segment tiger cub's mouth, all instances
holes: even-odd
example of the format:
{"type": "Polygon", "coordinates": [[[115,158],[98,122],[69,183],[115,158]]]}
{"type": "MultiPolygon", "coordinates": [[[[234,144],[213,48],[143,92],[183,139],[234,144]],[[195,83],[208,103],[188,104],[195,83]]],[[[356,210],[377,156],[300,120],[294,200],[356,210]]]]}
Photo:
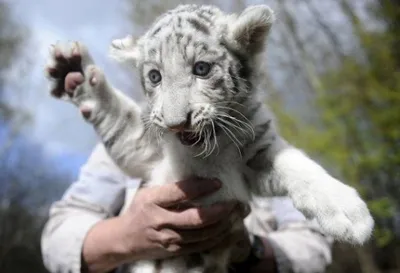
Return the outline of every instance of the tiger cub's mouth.
{"type": "Polygon", "coordinates": [[[204,137],[202,137],[202,135],[195,132],[192,132],[185,131],[177,133],[177,136],[182,144],[186,146],[194,146],[201,145],[204,141],[204,137]]]}
{"type": "MultiPolygon", "coordinates": [[[[217,125],[214,130],[208,134],[202,134],[198,132],[188,131],[183,131],[176,133],[177,136],[181,143],[186,146],[201,146],[206,140],[210,141],[217,137],[220,131],[220,129],[217,125]],[[210,139],[206,139],[206,137],[208,138],[210,139]]],[[[210,128],[206,128],[211,130],[213,130],[210,128]]]]}

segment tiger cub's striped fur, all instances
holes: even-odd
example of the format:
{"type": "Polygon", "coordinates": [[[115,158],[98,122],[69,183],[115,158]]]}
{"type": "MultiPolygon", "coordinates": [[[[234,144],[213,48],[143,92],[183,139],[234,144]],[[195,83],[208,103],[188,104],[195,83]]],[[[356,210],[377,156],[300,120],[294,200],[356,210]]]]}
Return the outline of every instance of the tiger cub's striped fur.
{"type": "MultiPolygon", "coordinates": [[[[301,151],[291,145],[279,135],[274,124],[272,115],[262,101],[261,93],[257,86],[261,60],[266,38],[274,20],[274,14],[269,7],[263,5],[247,7],[241,14],[227,14],[213,6],[181,5],[159,17],[144,35],[137,39],[130,36],[112,42],[111,54],[116,60],[129,62],[138,68],[147,103],[142,107],[110,86],[101,71],[94,65],[89,55],[79,43],[72,45],[71,52],[82,51],[82,70],[87,76],[85,82],[76,89],[71,99],[81,110],[89,123],[93,125],[112,158],[128,175],[141,178],[150,186],[173,182],[192,176],[220,178],[224,187],[218,192],[199,201],[202,205],[224,200],[236,199],[246,203],[254,196],[289,195],[297,208],[310,218],[316,218],[323,231],[337,239],[355,243],[362,243],[367,240],[373,227],[373,221],[365,204],[354,189],[333,178],[320,166],[301,151]]],[[[229,246],[225,249],[159,261],[140,261],[130,266],[131,272],[151,273],[156,272],[226,272],[230,251],[229,246]]],[[[132,197],[128,194],[126,200],[127,207],[132,197]]]]}

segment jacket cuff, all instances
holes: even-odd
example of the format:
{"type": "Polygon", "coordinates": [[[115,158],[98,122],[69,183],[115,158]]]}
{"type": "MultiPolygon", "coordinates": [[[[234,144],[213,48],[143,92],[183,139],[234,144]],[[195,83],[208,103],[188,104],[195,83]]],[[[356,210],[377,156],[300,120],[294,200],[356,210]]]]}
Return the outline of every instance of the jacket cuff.
{"type": "Polygon", "coordinates": [[[51,272],[70,273],[82,273],[82,247],[87,234],[92,227],[101,220],[97,215],[87,214],[71,217],[68,221],[64,222],[57,232],[53,234],[51,240],[47,238],[55,227],[51,226],[46,227],[46,231],[42,240],[43,255],[43,259],[47,269],[51,272]]]}
{"type": "Polygon", "coordinates": [[[79,224],[79,228],[72,228],[70,236],[72,241],[73,239],[72,245],[69,252],[72,269],[74,273],[83,273],[82,267],[83,263],[82,258],[82,254],[84,241],[90,229],[101,220],[96,216],[89,217],[86,215],[80,219],[75,219],[79,224]]]}

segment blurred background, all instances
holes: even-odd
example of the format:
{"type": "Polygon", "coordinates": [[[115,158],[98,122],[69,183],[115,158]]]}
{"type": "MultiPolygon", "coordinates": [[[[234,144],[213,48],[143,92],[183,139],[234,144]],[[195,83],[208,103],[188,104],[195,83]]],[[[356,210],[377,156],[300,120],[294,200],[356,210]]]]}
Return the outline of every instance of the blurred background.
{"type": "Polygon", "coordinates": [[[90,126],[85,123],[73,106],[53,99],[47,93],[47,83],[43,73],[49,46],[57,41],[80,40],[89,47],[98,65],[102,67],[114,85],[136,98],[141,99],[140,87],[133,72],[119,67],[106,56],[111,39],[123,37],[128,33],[139,35],[157,15],[181,3],[216,4],[226,11],[238,12],[251,4],[268,4],[277,12],[277,21],[272,29],[267,48],[264,85],[267,93],[267,102],[275,111],[283,135],[318,160],[335,175],[358,189],[366,200],[377,222],[373,240],[363,248],[353,248],[346,245],[334,244],[333,261],[328,272],[400,272],[400,66],[400,0],[271,0],[265,1],[223,0],[219,1],[137,0],[102,1],[0,0],[0,273],[46,272],[41,262],[39,241],[42,226],[47,216],[49,204],[60,197],[68,185],[76,179],[80,168],[87,158],[97,139],[90,126]]]}

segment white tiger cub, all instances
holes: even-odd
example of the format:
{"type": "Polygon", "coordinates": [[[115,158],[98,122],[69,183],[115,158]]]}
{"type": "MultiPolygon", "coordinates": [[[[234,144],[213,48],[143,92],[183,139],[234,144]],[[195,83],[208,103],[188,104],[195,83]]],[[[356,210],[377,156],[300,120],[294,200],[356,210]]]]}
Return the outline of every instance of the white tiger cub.
{"type": "MultiPolygon", "coordinates": [[[[181,5],[160,16],[145,34],[136,40],[130,36],[112,42],[111,55],[119,61],[126,61],[138,68],[143,89],[147,99],[145,106],[141,107],[128,97],[111,87],[101,70],[95,66],[86,48],[80,43],[54,46],[50,58],[52,62],[47,68],[52,86],[52,95],[70,101],[78,106],[85,119],[93,125],[113,160],[129,176],[142,178],[150,186],[178,181],[193,175],[202,177],[219,178],[223,184],[223,188],[212,196],[199,200],[198,204],[209,204],[218,201],[236,199],[246,203],[254,196],[267,196],[288,195],[293,201],[295,206],[309,218],[315,218],[325,233],[339,240],[361,245],[370,237],[374,223],[366,205],[355,190],[332,177],[319,165],[302,152],[285,141],[278,133],[274,125],[271,114],[260,98],[257,86],[257,77],[260,71],[259,60],[265,47],[265,42],[274,19],[273,11],[269,7],[262,5],[248,7],[240,14],[227,14],[213,6],[181,5]]],[[[156,266],[154,261],[139,262],[131,266],[131,272],[226,272],[229,247],[222,253],[203,254],[205,263],[200,267],[188,268],[184,257],[165,260],[156,266]]]]}

